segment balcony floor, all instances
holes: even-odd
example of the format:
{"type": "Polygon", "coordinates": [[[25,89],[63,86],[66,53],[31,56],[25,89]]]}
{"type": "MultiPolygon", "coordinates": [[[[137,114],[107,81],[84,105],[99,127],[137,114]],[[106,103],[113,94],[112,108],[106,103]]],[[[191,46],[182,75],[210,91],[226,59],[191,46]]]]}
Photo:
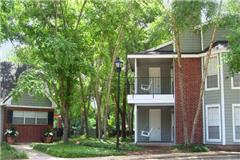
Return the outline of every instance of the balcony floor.
{"type": "Polygon", "coordinates": [[[162,106],[160,105],[169,106],[173,106],[175,102],[175,99],[173,94],[131,94],[133,95],[128,95],[127,100],[128,98],[128,102],[129,104],[144,105],[153,105],[162,106]]]}

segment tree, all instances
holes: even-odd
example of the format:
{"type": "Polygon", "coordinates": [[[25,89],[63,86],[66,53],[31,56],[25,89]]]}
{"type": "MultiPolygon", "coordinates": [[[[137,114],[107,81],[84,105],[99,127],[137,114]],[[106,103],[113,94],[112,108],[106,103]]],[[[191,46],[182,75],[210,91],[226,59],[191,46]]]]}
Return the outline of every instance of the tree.
{"type": "MultiPolygon", "coordinates": [[[[88,35],[83,32],[84,28],[81,24],[81,20],[86,2],[74,4],[66,1],[12,1],[4,0],[1,5],[2,12],[1,16],[2,24],[2,31],[7,33],[4,38],[7,39],[13,39],[21,43],[23,46],[18,49],[18,57],[21,62],[32,66],[33,74],[35,73],[35,78],[40,78],[44,85],[46,84],[50,94],[59,106],[64,120],[64,133],[63,138],[64,142],[68,142],[69,120],[69,116],[73,98],[72,94],[75,83],[78,79],[80,74],[85,74],[86,70],[89,66],[88,61],[86,61],[91,54],[85,54],[85,47],[88,43],[88,35]],[[80,13],[77,16],[76,13],[80,13]]],[[[45,89],[41,88],[44,93],[45,89]]]]}
{"type": "Polygon", "coordinates": [[[198,102],[197,108],[196,112],[194,116],[194,119],[192,127],[191,136],[191,142],[193,145],[194,141],[195,133],[199,117],[201,109],[202,109],[202,98],[203,98],[205,82],[207,77],[208,69],[208,65],[211,57],[213,45],[215,41],[215,38],[217,29],[220,16],[221,11],[222,1],[220,1],[220,2],[217,15],[216,15],[215,19],[211,19],[211,20],[213,27],[213,32],[212,32],[210,44],[208,49],[206,57],[204,62],[203,71],[202,80],[201,78],[200,92],[198,102]]]}
{"type": "Polygon", "coordinates": [[[239,44],[240,34],[240,28],[239,26],[240,22],[240,18],[239,14],[240,4],[238,0],[229,0],[227,2],[225,10],[227,14],[223,17],[223,25],[229,29],[230,31],[230,32],[227,38],[228,40],[228,47],[230,51],[225,57],[225,60],[228,65],[230,69],[231,74],[238,73],[240,72],[240,48],[239,44]]]}
{"type": "Polygon", "coordinates": [[[173,1],[170,8],[166,8],[166,14],[168,18],[169,16],[170,21],[169,25],[173,34],[173,38],[175,42],[175,47],[177,55],[177,66],[178,80],[177,82],[179,87],[180,103],[178,107],[180,107],[182,115],[181,115],[183,123],[184,143],[186,144],[190,144],[189,127],[187,116],[188,109],[186,106],[186,97],[184,91],[184,89],[186,86],[184,79],[184,72],[182,64],[182,60],[181,51],[182,53],[180,37],[181,33],[185,31],[187,29],[191,31],[195,30],[195,27],[201,24],[201,15],[203,11],[205,11],[206,17],[209,18],[211,17],[214,10],[214,6],[212,2],[208,1],[173,1]]]}

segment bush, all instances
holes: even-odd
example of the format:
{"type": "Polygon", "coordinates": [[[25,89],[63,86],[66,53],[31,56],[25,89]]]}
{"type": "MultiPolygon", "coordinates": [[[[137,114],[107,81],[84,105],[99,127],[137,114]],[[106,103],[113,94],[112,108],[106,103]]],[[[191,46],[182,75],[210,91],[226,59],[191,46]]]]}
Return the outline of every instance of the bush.
{"type": "Polygon", "coordinates": [[[0,155],[0,159],[4,159],[2,160],[9,159],[27,159],[27,156],[25,152],[17,151],[17,150],[6,143],[2,143],[0,147],[1,148],[0,155]]]}
{"type": "Polygon", "coordinates": [[[193,145],[191,150],[193,151],[191,152],[208,152],[209,150],[207,146],[203,145],[193,145]]]}
{"type": "Polygon", "coordinates": [[[173,147],[181,151],[186,152],[208,152],[209,150],[207,146],[203,145],[194,145],[196,144],[192,145],[191,145],[180,144],[176,145],[173,147]]]}

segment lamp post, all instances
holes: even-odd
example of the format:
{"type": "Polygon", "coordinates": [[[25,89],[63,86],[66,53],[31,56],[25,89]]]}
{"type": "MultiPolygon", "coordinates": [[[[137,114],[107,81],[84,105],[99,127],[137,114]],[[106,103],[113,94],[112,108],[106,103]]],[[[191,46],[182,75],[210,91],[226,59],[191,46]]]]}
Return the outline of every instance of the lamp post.
{"type": "Polygon", "coordinates": [[[118,90],[117,105],[117,111],[116,115],[117,113],[116,117],[117,115],[116,120],[117,137],[116,148],[117,149],[119,149],[119,143],[120,129],[119,118],[120,98],[120,75],[122,64],[122,63],[119,58],[118,56],[115,61],[116,68],[118,75],[118,90]]]}

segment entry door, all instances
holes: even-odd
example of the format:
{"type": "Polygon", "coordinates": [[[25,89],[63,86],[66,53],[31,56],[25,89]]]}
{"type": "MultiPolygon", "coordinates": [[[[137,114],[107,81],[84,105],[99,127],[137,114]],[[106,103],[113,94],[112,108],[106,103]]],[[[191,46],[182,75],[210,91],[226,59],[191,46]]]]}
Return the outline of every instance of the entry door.
{"type": "Polygon", "coordinates": [[[150,82],[152,86],[151,87],[151,91],[150,89],[151,93],[157,94],[160,94],[161,88],[161,81],[159,80],[161,80],[160,76],[161,77],[160,71],[160,67],[150,67],[149,70],[149,76],[150,80],[149,78],[149,84],[150,82]]]}
{"type": "Polygon", "coordinates": [[[161,141],[161,109],[150,109],[149,112],[149,131],[152,128],[153,129],[150,135],[149,140],[150,141],[161,141]]]}

